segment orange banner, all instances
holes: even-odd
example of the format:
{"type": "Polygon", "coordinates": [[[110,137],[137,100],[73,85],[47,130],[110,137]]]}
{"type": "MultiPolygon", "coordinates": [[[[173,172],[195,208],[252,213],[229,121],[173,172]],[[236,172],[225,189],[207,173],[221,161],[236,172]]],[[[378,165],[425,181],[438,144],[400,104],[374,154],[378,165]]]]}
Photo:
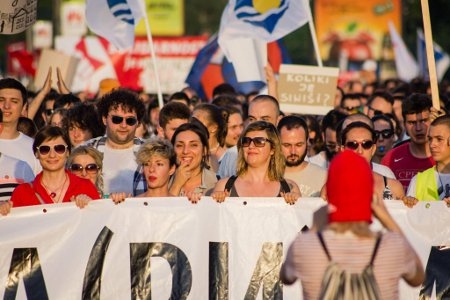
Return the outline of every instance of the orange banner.
{"type": "Polygon", "coordinates": [[[378,59],[382,58],[383,46],[390,42],[388,23],[391,20],[401,35],[401,0],[366,0],[362,1],[346,0],[316,0],[314,10],[317,33],[321,56],[323,60],[338,61],[340,56],[343,54],[351,61],[363,61],[367,59],[378,59]]]}

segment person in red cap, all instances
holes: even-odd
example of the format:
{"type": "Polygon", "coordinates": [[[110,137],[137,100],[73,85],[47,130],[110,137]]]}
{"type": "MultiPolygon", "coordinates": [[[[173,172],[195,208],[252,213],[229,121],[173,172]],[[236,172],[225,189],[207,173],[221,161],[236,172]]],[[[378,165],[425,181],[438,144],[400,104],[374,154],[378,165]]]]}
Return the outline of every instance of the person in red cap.
{"type": "MultiPolygon", "coordinates": [[[[361,273],[370,261],[377,240],[380,240],[373,264],[374,276],[378,286],[380,299],[399,299],[398,283],[401,277],[412,286],[419,286],[424,281],[424,271],[421,261],[385,207],[383,201],[373,195],[373,175],[369,164],[364,158],[350,150],[345,150],[335,156],[330,165],[326,186],[328,193],[328,220],[325,227],[319,231],[333,262],[337,263],[343,270],[353,273],[361,273]],[[373,215],[388,231],[382,234],[374,231],[369,228],[373,215]]],[[[321,292],[322,279],[330,261],[320,241],[318,232],[311,231],[304,233],[300,233],[290,247],[281,270],[281,280],[286,284],[291,284],[300,278],[303,288],[303,299],[318,299],[321,292]]]]}

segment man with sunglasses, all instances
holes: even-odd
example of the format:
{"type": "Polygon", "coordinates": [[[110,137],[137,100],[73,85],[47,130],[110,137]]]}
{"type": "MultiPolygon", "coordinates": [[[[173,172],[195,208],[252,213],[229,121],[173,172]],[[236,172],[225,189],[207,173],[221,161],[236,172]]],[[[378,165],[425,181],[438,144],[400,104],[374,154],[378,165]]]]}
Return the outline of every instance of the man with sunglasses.
{"type": "Polygon", "coordinates": [[[0,152],[11,157],[27,162],[33,171],[35,175],[41,171],[41,166],[34,155],[32,147],[33,143],[33,139],[18,131],[17,126],[25,104],[27,100],[27,90],[20,82],[12,78],[4,78],[0,80],[0,109],[3,113],[3,129],[0,135],[0,152]]]}
{"type": "Polygon", "coordinates": [[[397,178],[402,184],[405,190],[407,189],[411,179],[418,173],[432,167],[435,164],[428,145],[427,136],[428,131],[431,121],[432,115],[431,111],[432,103],[428,95],[415,93],[405,99],[402,105],[402,113],[406,132],[409,136],[410,140],[394,148],[387,153],[382,160],[382,164],[387,166],[393,171],[397,178]]]}
{"type": "Polygon", "coordinates": [[[104,192],[105,196],[113,192],[123,192],[129,195],[135,196],[144,193],[147,186],[142,171],[142,166],[138,165],[135,160],[135,155],[143,141],[135,137],[135,133],[140,121],[143,117],[145,113],[145,107],[136,94],[127,90],[117,89],[103,96],[98,104],[98,110],[106,129],[106,135],[89,140],[84,144],[92,146],[104,154],[103,160],[104,188],[104,192]]]}
{"type": "Polygon", "coordinates": [[[326,179],[327,171],[319,166],[309,163],[305,159],[307,152],[307,145],[308,129],[306,121],[302,117],[295,115],[290,115],[282,118],[278,124],[277,128],[280,135],[282,150],[285,160],[286,166],[284,176],[286,179],[290,179],[297,183],[303,196],[308,197],[320,197],[320,191],[325,183],[326,179]]]}

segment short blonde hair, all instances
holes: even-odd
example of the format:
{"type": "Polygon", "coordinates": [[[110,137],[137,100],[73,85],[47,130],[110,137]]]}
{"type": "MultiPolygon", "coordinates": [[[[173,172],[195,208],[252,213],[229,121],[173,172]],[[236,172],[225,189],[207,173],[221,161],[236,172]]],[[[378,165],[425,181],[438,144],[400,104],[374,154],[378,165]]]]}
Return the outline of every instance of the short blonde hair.
{"type": "Polygon", "coordinates": [[[149,161],[154,155],[158,155],[164,158],[169,160],[170,167],[171,166],[175,165],[176,161],[176,155],[174,151],[173,147],[171,143],[167,141],[162,139],[157,138],[155,139],[151,139],[142,144],[139,149],[136,155],[136,160],[138,164],[142,165],[149,161]]]}
{"type": "Polygon", "coordinates": [[[240,137],[237,145],[238,149],[237,170],[237,175],[239,176],[245,174],[248,168],[248,165],[244,157],[244,153],[242,145],[242,137],[245,137],[247,133],[255,131],[265,131],[270,141],[271,149],[275,152],[272,156],[271,154],[268,172],[269,179],[275,181],[279,181],[283,179],[285,167],[285,159],[283,153],[282,154],[281,141],[278,132],[274,125],[268,122],[264,121],[257,121],[251,123],[245,128],[240,137]]]}

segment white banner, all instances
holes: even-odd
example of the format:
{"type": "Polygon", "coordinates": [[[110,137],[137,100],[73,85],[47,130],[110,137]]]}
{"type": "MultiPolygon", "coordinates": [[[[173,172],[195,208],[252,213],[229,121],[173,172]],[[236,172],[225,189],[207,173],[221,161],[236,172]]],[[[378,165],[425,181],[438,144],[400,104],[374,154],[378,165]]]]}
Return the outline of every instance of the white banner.
{"type": "MultiPolygon", "coordinates": [[[[0,295],[5,299],[78,299],[82,298],[111,299],[301,299],[300,283],[290,286],[282,286],[278,277],[280,265],[290,244],[298,232],[312,224],[312,213],[325,202],[319,198],[303,198],[294,206],[287,205],[281,198],[232,198],[221,204],[217,204],[210,198],[204,198],[196,205],[192,205],[184,198],[142,198],[138,199],[128,199],[120,205],[114,205],[110,200],[94,201],[87,208],[80,210],[71,203],[14,209],[8,217],[0,217],[0,295]]],[[[419,291],[425,300],[427,293],[431,296],[435,278],[437,299],[449,297],[450,241],[450,211],[442,202],[420,203],[412,209],[408,209],[400,202],[387,200],[386,204],[427,267],[426,291],[420,292],[420,288],[412,289],[401,283],[401,299],[419,299],[419,291]]],[[[374,228],[380,228],[379,224],[374,222],[374,228]]]]}

